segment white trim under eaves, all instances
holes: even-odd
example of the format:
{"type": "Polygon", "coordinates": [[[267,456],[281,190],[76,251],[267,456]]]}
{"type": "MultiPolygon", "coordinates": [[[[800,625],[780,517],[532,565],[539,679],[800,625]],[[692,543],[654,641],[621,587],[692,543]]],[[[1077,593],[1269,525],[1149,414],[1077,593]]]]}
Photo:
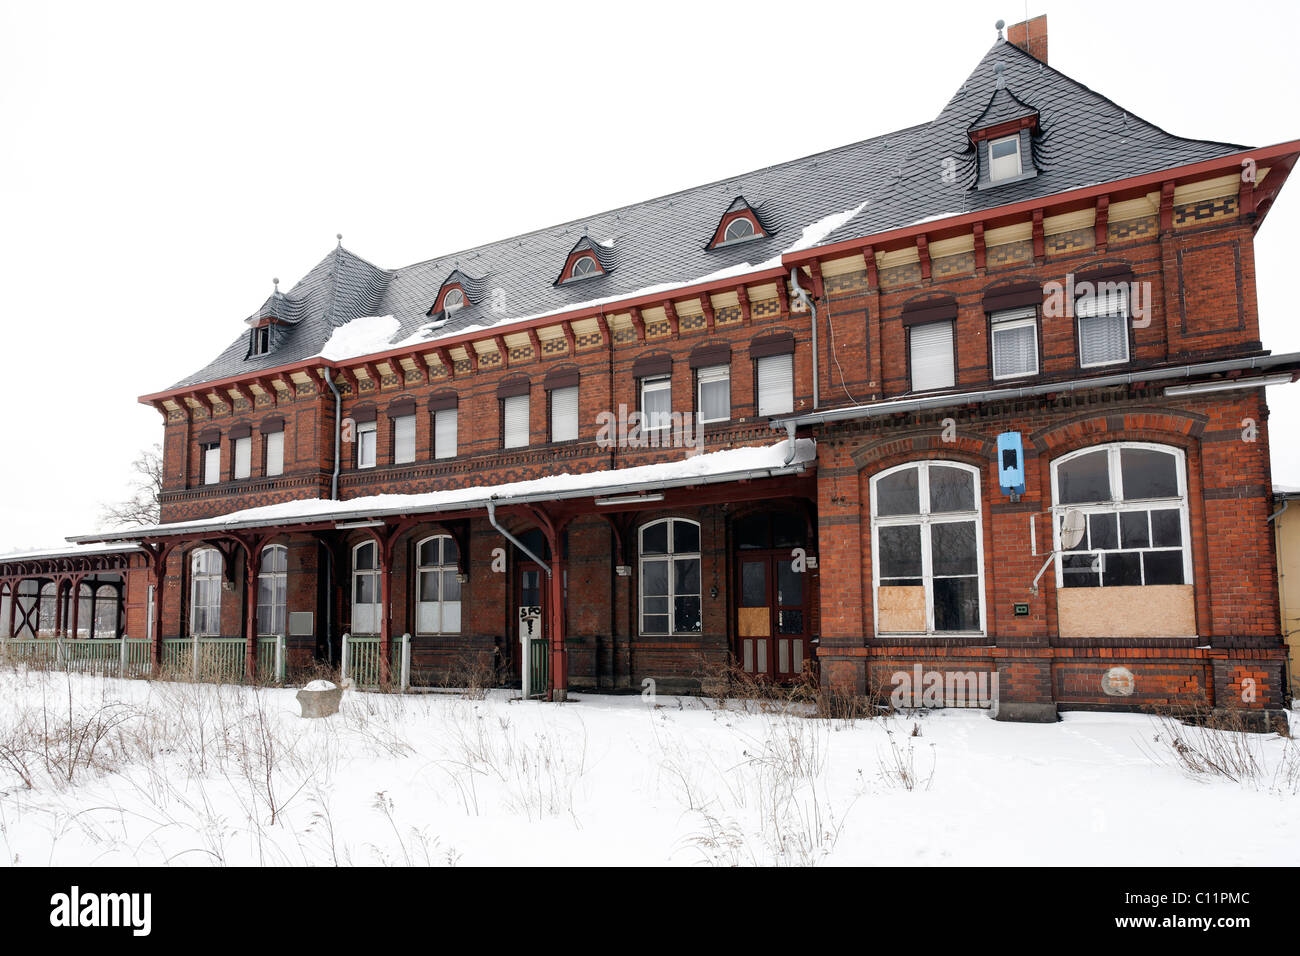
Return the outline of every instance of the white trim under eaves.
{"type": "MultiPolygon", "coordinates": [[[[775,430],[876,417],[903,412],[946,408],[964,405],[1139,383],[1147,383],[1248,370],[1263,371],[1290,366],[1293,382],[1300,373],[1300,353],[1286,353],[1278,355],[1267,355],[1129,372],[1110,375],[1050,382],[1027,386],[964,392],[949,392],[921,397],[912,397],[837,408],[799,415],[774,418],[769,421],[770,427],[775,430]]],[[[1251,381],[1245,378],[1236,387],[1252,387],[1251,381]]],[[[1257,384],[1272,384],[1261,380],[1257,384]]]]}

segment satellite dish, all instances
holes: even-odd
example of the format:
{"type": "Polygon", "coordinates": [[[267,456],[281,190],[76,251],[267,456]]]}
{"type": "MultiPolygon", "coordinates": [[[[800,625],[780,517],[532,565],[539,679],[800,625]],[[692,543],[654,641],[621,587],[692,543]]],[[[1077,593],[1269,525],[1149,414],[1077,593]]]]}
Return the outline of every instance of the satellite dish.
{"type": "Polygon", "coordinates": [[[1063,517],[1060,531],[1061,545],[1061,550],[1072,550],[1082,541],[1086,528],[1085,515],[1077,509],[1069,509],[1063,517]]]}

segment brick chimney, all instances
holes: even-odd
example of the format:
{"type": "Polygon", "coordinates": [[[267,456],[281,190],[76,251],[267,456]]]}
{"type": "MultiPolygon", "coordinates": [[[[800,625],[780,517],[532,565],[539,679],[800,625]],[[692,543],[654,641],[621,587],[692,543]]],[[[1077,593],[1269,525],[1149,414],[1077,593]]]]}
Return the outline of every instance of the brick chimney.
{"type": "Polygon", "coordinates": [[[1040,15],[1029,20],[1012,25],[1007,28],[1006,38],[1008,42],[1020,48],[1044,63],[1048,63],[1048,31],[1046,15],[1040,15]]]}

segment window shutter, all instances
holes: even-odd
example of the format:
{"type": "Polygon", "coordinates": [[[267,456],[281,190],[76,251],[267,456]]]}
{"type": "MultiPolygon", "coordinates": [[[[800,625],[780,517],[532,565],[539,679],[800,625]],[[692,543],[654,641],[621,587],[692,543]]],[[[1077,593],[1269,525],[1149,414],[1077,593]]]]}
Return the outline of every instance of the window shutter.
{"type": "Polygon", "coordinates": [[[503,401],[504,435],[504,448],[520,447],[526,447],[529,443],[530,432],[529,425],[529,398],[527,394],[504,397],[503,401]]]}
{"type": "Polygon", "coordinates": [[[953,323],[945,321],[912,327],[910,331],[910,349],[912,369],[912,388],[917,391],[950,387],[954,385],[953,323]]]}
{"type": "Polygon", "coordinates": [[[204,484],[216,484],[220,482],[220,447],[217,443],[207,447],[204,453],[204,484]]]}
{"type": "Polygon", "coordinates": [[[579,410],[578,401],[578,387],[557,388],[551,391],[551,411],[552,441],[564,441],[577,439],[579,430],[578,423],[579,410]]]}
{"type": "Polygon", "coordinates": [[[793,356],[789,353],[760,357],[757,361],[758,395],[758,415],[772,415],[785,414],[793,411],[793,356]]]}
{"type": "Polygon", "coordinates": [[[234,440],[234,479],[245,479],[251,476],[251,437],[241,437],[234,440]]]}
{"type": "Polygon", "coordinates": [[[413,414],[398,417],[393,419],[394,431],[394,462],[398,464],[415,462],[416,453],[416,438],[415,419],[413,414]]]}
{"type": "Polygon", "coordinates": [[[434,436],[435,458],[443,459],[454,457],[457,453],[457,423],[458,411],[456,407],[442,408],[434,413],[434,436]]]}
{"type": "Polygon", "coordinates": [[[265,435],[266,449],[266,476],[276,476],[283,473],[284,432],[280,431],[265,435]]]}

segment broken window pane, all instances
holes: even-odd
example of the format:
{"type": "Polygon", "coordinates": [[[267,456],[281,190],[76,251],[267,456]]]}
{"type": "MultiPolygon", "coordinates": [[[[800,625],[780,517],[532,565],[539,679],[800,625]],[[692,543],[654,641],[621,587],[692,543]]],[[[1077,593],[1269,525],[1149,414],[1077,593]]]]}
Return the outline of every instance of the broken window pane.
{"type": "Polygon", "coordinates": [[[936,578],[933,583],[934,607],[934,626],[936,631],[979,631],[979,608],[978,579],[974,577],[953,578],[936,578]]]}

